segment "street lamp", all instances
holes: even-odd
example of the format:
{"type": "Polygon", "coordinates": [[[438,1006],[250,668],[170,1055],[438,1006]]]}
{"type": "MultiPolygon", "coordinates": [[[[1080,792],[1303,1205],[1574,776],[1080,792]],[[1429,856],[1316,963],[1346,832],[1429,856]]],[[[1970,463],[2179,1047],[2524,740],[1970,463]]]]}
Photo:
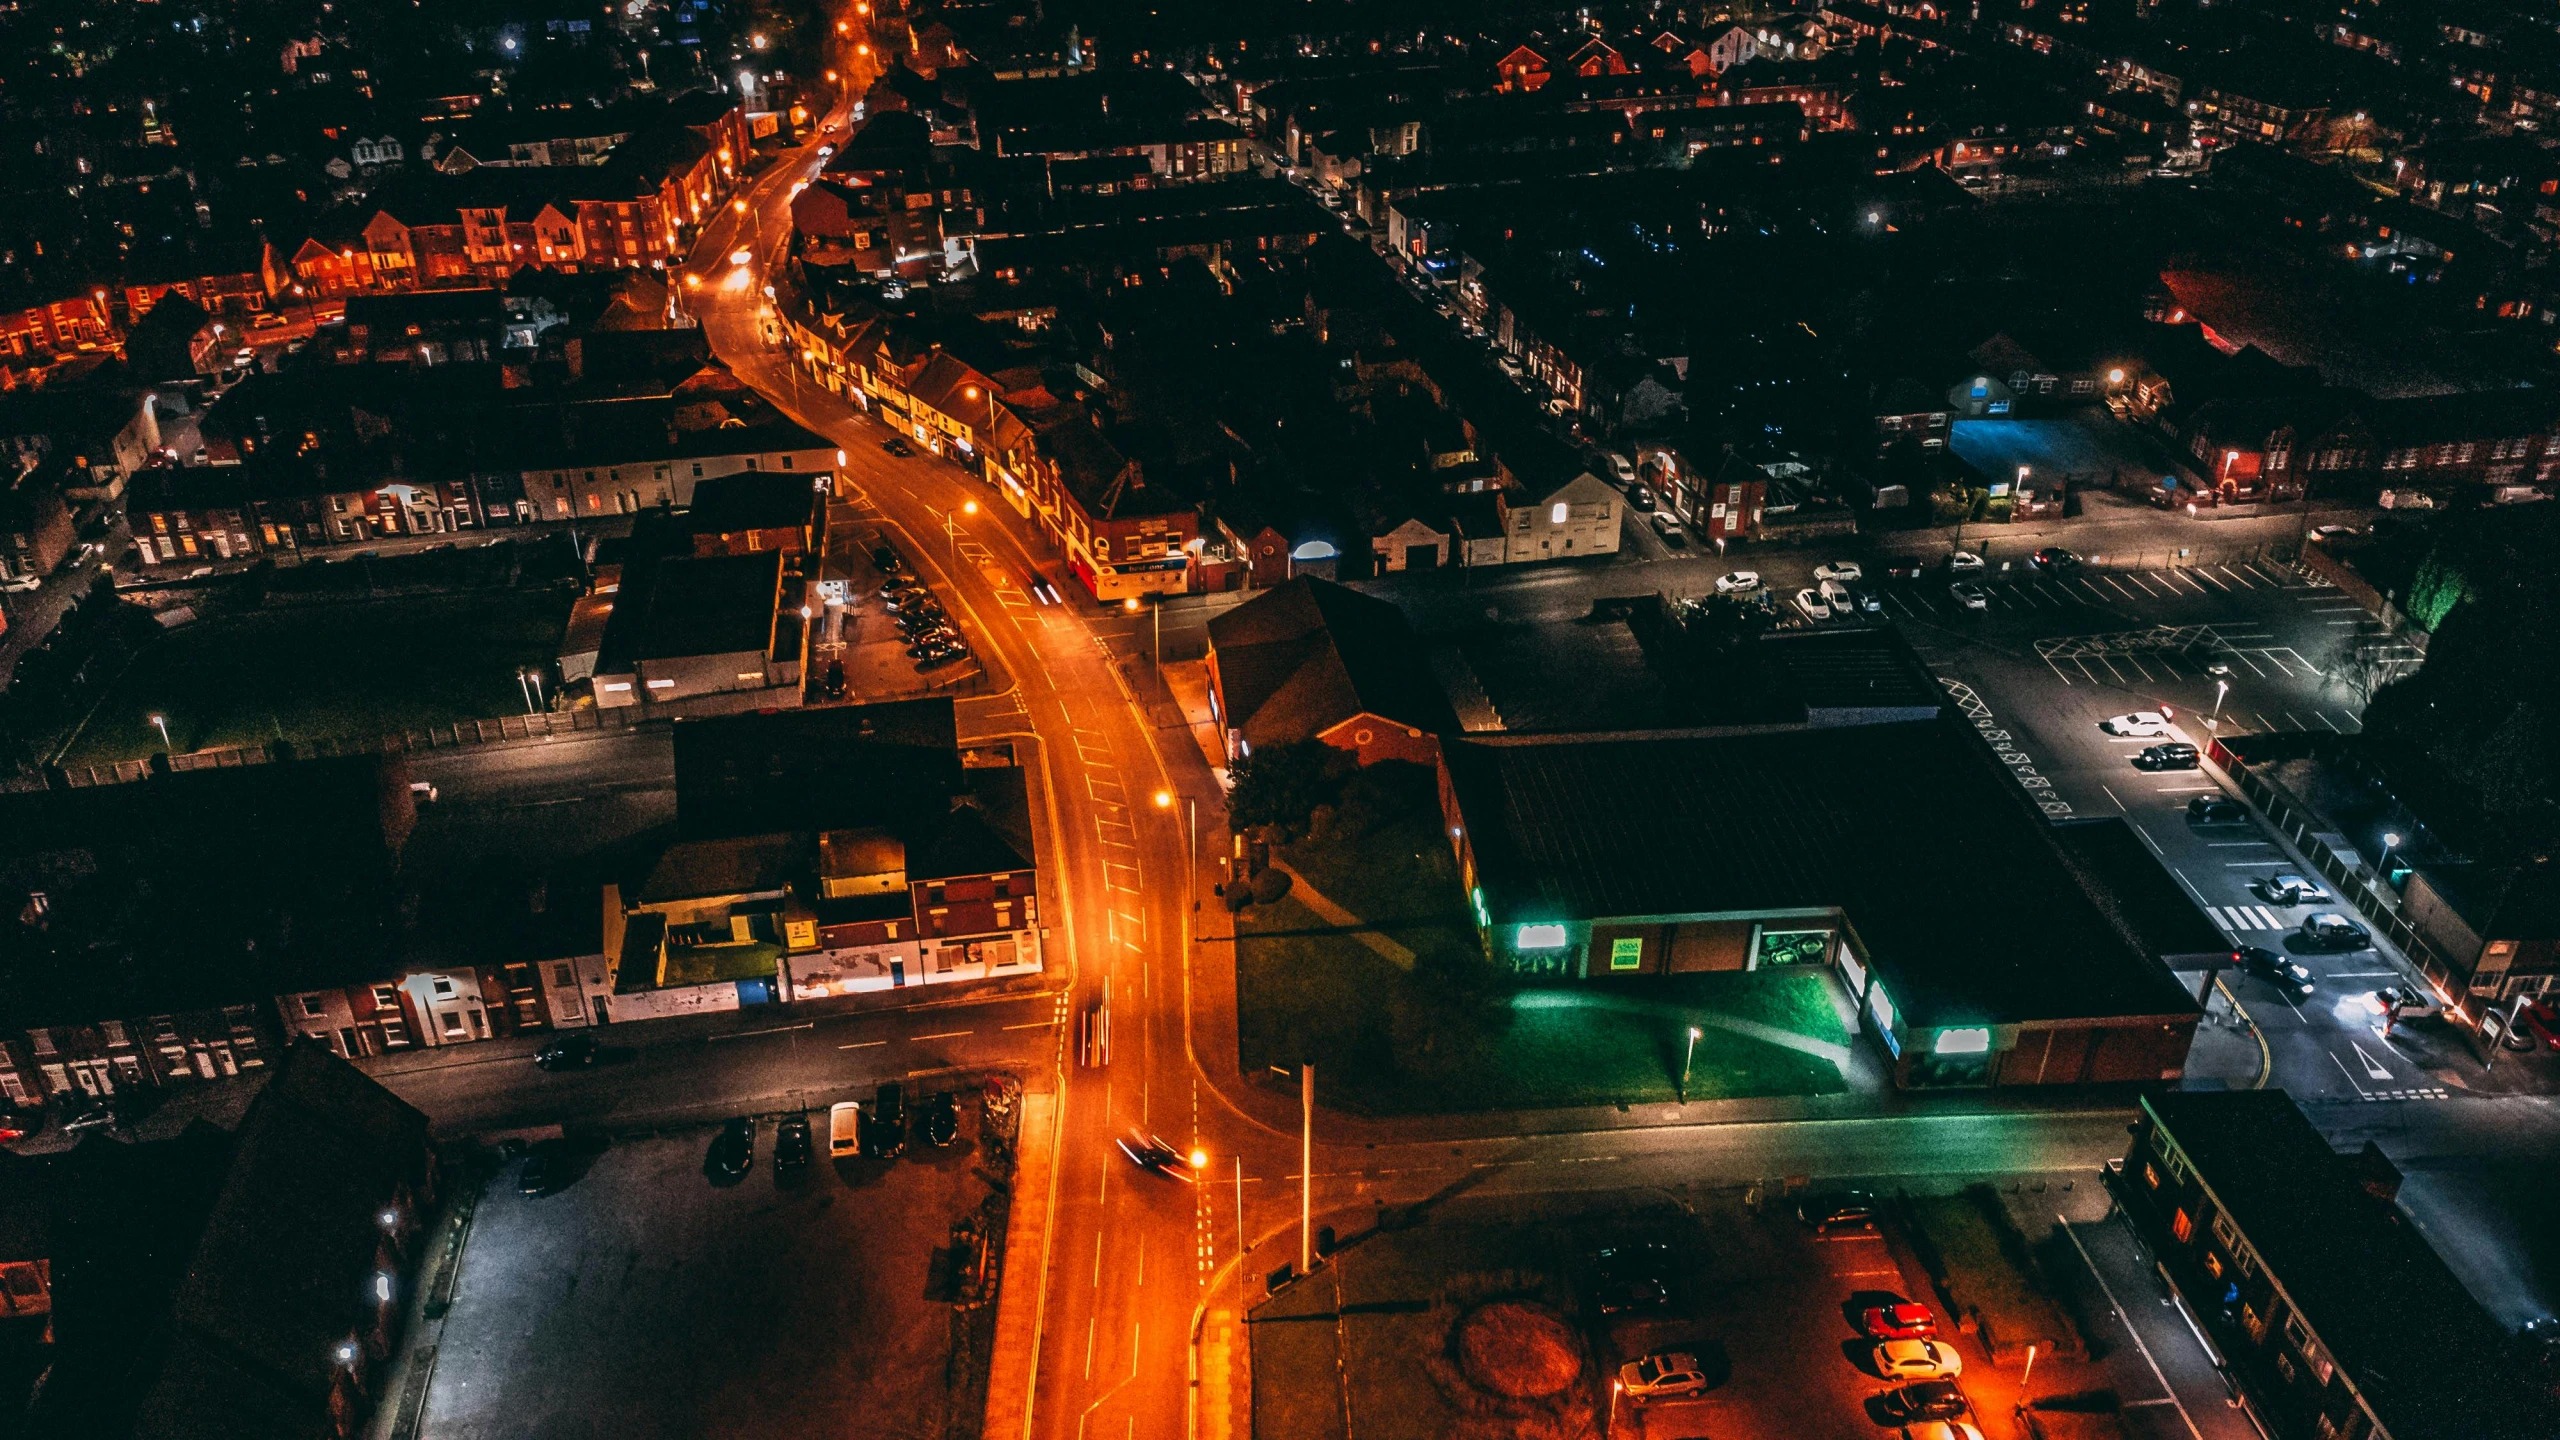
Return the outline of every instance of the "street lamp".
{"type": "Polygon", "coordinates": [[[521,693],[526,704],[529,715],[535,712],[535,704],[528,671],[520,667],[517,673],[521,693]]]}
{"type": "Polygon", "coordinates": [[[1703,1034],[1701,1028],[1693,1025],[1687,1029],[1687,1042],[1679,1089],[1679,1102],[1685,1105],[1687,1087],[1696,1044],[1703,1034]]]}
{"type": "Polygon", "coordinates": [[[147,718],[158,730],[163,743],[164,750],[174,750],[174,746],[170,739],[164,714],[153,713],[147,718]]]}
{"type": "Polygon", "coordinates": [[[2226,679],[2217,681],[2217,696],[2213,714],[2209,722],[2218,726],[2218,716],[2229,687],[2230,682],[2226,679]]]}
{"type": "Polygon", "coordinates": [[[2382,837],[2384,846],[2380,862],[2377,869],[2384,885],[2389,886],[2389,865],[2392,851],[2402,843],[2403,837],[2396,832],[2385,832],[2382,837]]]}

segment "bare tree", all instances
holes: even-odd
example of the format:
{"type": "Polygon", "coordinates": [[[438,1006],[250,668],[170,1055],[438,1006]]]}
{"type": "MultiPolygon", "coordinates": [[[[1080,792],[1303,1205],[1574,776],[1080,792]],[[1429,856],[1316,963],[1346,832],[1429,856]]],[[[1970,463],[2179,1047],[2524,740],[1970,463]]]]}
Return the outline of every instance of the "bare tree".
{"type": "Polygon", "coordinates": [[[2324,656],[2324,686],[2334,686],[2342,692],[2359,712],[2370,705],[2376,693],[2395,676],[2395,662],[2391,657],[2392,647],[2373,643],[2365,637],[2350,633],[2337,637],[2324,656]]]}

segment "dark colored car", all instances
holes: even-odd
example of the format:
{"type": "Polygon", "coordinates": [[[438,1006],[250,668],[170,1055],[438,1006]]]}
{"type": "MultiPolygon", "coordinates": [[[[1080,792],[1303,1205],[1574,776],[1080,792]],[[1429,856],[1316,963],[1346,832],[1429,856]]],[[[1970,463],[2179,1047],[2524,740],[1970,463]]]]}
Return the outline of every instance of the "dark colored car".
{"type": "Polygon", "coordinates": [[[2226,796],[2195,796],[2186,807],[2189,821],[2198,824],[2223,824],[2244,822],[2249,818],[2247,808],[2239,800],[2226,796]]]}
{"type": "Polygon", "coordinates": [[[2299,946],[2318,950],[2351,951],[2371,948],[2372,941],[2365,925],[2334,912],[2317,912],[2306,917],[2291,938],[2299,946]]]}
{"type": "Polygon", "coordinates": [[[1628,486],[1627,493],[1629,504],[1636,510],[1649,513],[1655,510],[1657,501],[1653,491],[1647,486],[1639,482],[1628,486]]]}
{"type": "Polygon", "coordinates": [[[926,1143],[936,1147],[947,1147],[957,1140],[960,1125],[958,1105],[953,1091],[939,1091],[930,1096],[922,1107],[921,1130],[926,1143]]]}
{"type": "Polygon", "coordinates": [[[939,650],[920,658],[915,664],[919,670],[926,670],[961,661],[967,658],[969,653],[965,647],[953,646],[939,650]]]}
{"type": "Polygon", "coordinates": [[[2200,767],[2200,753],[2194,745],[2184,742],[2169,742],[2145,747],[2132,758],[2135,768],[2146,770],[2192,770],[2200,767]]]}
{"type": "Polygon", "coordinates": [[[883,609],[890,614],[905,614],[928,610],[939,614],[940,606],[923,587],[909,587],[882,592],[883,609]]]}
{"type": "Polygon", "coordinates": [[[884,451],[894,456],[909,457],[916,453],[914,447],[902,437],[892,436],[882,442],[881,447],[884,451]]]}
{"type": "Polygon", "coordinates": [[[875,567],[884,572],[893,572],[905,569],[905,562],[902,555],[892,546],[883,545],[872,549],[871,560],[875,567]]]}
{"type": "Polygon", "coordinates": [[[1603,1315],[1662,1308],[1670,1303],[1668,1272],[1672,1261],[1669,1247],[1658,1242],[1600,1248],[1591,1255],[1593,1299],[1603,1315]]]}
{"type": "Polygon", "coordinates": [[[1797,1218],[1820,1234],[1837,1229],[1872,1230],[1876,1228],[1880,1213],[1875,1197],[1868,1192],[1851,1190],[1807,1197],[1797,1204],[1797,1218]]]}
{"type": "Polygon", "coordinates": [[[2298,997],[2307,997],[2314,992],[2316,977],[2308,968],[2276,951],[2258,945],[2243,945],[2237,952],[2242,968],[2248,973],[2265,980],[2279,990],[2298,997]]]}
{"type": "Polygon", "coordinates": [[[1887,1393],[1882,1397],[1884,1409],[1893,1422],[1911,1422],[1954,1419],[1968,1413],[1971,1405],[1955,1382],[1939,1380],[1907,1384],[1887,1393]]]}
{"type": "Polygon", "coordinates": [[[908,647],[906,652],[911,659],[926,660],[941,660],[949,658],[956,658],[957,647],[945,643],[929,642],[921,642],[908,647]]]}
{"type": "Polygon", "coordinates": [[[878,1087],[871,1109],[864,1117],[862,1144],[864,1154],[873,1158],[894,1158],[902,1153],[906,1142],[907,1122],[903,1086],[896,1082],[884,1082],[878,1087]]]}
{"type": "Polygon", "coordinates": [[[547,1072],[593,1065],[597,1061],[599,1048],[593,1034],[583,1031],[573,1031],[554,1036],[539,1047],[533,1056],[537,1067],[547,1072]]]}
{"type": "Polygon", "coordinates": [[[561,1187],[567,1179],[567,1153],[564,1145],[557,1141],[543,1141],[529,1148],[519,1170],[519,1190],[529,1196],[547,1195],[561,1187]]]}
{"type": "Polygon", "coordinates": [[[812,1157],[813,1145],[809,1120],[805,1114],[796,1113],[784,1117],[778,1122],[773,1153],[774,1164],[779,1168],[795,1169],[806,1165],[812,1157]]]}
{"type": "Polygon", "coordinates": [[[2039,569],[2049,571],[2064,571],[2077,567],[2081,561],[2076,554],[2060,546],[2049,546],[2035,551],[2031,557],[2032,563],[2039,569]]]}
{"type": "Polygon", "coordinates": [[[712,1142],[706,1156],[706,1171],[716,1176],[732,1179],[744,1176],[752,1167],[754,1127],[751,1119],[741,1116],[728,1119],[712,1142]]]}
{"type": "Polygon", "coordinates": [[[847,682],[845,669],[841,660],[830,660],[822,672],[819,686],[822,697],[829,700],[842,699],[846,692],[847,682]]]}

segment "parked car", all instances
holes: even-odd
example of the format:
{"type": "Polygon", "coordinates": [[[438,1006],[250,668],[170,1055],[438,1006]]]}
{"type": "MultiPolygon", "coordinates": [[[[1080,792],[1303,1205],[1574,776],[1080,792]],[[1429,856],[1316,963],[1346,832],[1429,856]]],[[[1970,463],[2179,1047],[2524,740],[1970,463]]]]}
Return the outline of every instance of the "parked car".
{"type": "Polygon", "coordinates": [[[1872,1361],[1878,1374],[1887,1379],[1918,1380],[1954,1379],[1962,1374],[1962,1358],[1952,1347],[1932,1339],[1902,1339],[1879,1342],[1872,1350],[1872,1361]]]}
{"type": "Polygon", "coordinates": [[[1185,1155],[1161,1137],[1132,1127],[1126,1136],[1116,1138],[1117,1145],[1131,1160],[1143,1169],[1189,1183],[1193,1181],[1191,1157],[1185,1155]]]}
{"type": "Polygon", "coordinates": [[[2312,949],[2335,951],[2351,951],[2371,948],[2371,936],[2364,925],[2337,912],[2314,912],[2303,920],[2294,937],[2295,943],[2312,949]]]}
{"type": "Polygon", "coordinates": [[[2359,533],[2354,527],[2334,524],[2326,524],[2311,528],[2310,537],[2320,542],[2333,544],[2353,537],[2359,533]]]}
{"type": "Polygon", "coordinates": [[[1974,1425],[1963,1421],[1935,1420],[1904,1427],[1901,1440],[1983,1440],[1982,1432],[1974,1425]]]}
{"type": "Polygon", "coordinates": [[[906,1141],[907,1121],[903,1085],[898,1082],[883,1082],[877,1089],[863,1128],[862,1152],[871,1158],[890,1159],[902,1154],[906,1141]]]}
{"type": "Polygon", "coordinates": [[[2414,985],[2383,987],[2375,993],[2375,1000],[2384,1015],[2390,1019],[2424,1019],[2440,1016],[2441,1006],[2422,989],[2414,985]]]}
{"type": "Polygon", "coordinates": [[[2527,1001],[2522,1010],[2522,1022],[2541,1038],[2550,1049],[2560,1052],[2560,1007],[2547,997],[2537,997],[2527,1001]]]}
{"type": "Polygon", "coordinates": [[[1667,512],[1657,511],[1649,518],[1652,528],[1668,546],[1685,549],[1686,537],[1679,521],[1667,512]]]}
{"type": "Polygon", "coordinates": [[[1651,512],[1656,509],[1657,501],[1653,491],[1647,486],[1641,483],[1633,483],[1627,489],[1628,501],[1631,507],[1641,512],[1651,512]]]}
{"type": "Polygon", "coordinates": [[[2081,559],[2068,549],[2057,546],[2047,546],[2032,553],[2030,560],[2036,569],[2051,572],[2066,571],[2077,567],[2081,559]]]}
{"type": "Polygon", "coordinates": [[[2315,991],[2316,977],[2309,968],[2276,951],[2258,945],[2244,945],[2236,952],[2245,971],[2266,981],[2281,991],[2296,997],[2307,997],[2315,991]]]}
{"type": "Polygon", "coordinates": [[[1631,485],[1637,480],[1637,473],[1632,463],[1626,456],[1613,452],[1604,452],[1601,458],[1609,477],[1622,486],[1631,485]]]}
{"type": "Polygon", "coordinates": [[[2194,745],[2184,742],[2166,742],[2145,747],[2133,757],[2132,763],[2136,768],[2151,771],[2174,770],[2194,770],[2200,768],[2200,752],[2194,745]]]}
{"type": "Polygon", "coordinates": [[[1934,1313],[1926,1306],[1896,1297],[1888,1303],[1867,1308],[1861,1315],[1861,1332],[1869,1338],[1878,1340],[1930,1338],[1938,1332],[1934,1313]]]}
{"type": "Polygon", "coordinates": [[[1804,588],[1795,593],[1794,605],[1808,619],[1814,621],[1825,621],[1831,618],[1831,610],[1819,592],[1810,588],[1804,588]]]}
{"type": "Polygon", "coordinates": [[[1940,1380],[1905,1385],[1886,1393],[1881,1407],[1890,1419],[1912,1422],[1955,1419],[1969,1412],[1970,1404],[1959,1387],[1952,1382],[1940,1380]]]}
{"type": "Polygon", "coordinates": [[[910,457],[916,453],[914,447],[902,437],[893,435],[882,441],[881,448],[891,456],[910,457]]]}
{"type": "Polygon", "coordinates": [[[1823,1235],[1835,1230],[1873,1231],[1877,1226],[1880,1212],[1875,1198],[1871,1193],[1857,1189],[1809,1196],[1799,1201],[1796,1210],[1799,1221],[1823,1235]]]}
{"type": "Polygon", "coordinates": [[[2113,736],[2141,738],[2164,738],[2171,735],[2171,718],[2161,711],[2136,711],[2107,718],[2098,725],[2102,732],[2113,736]]]}
{"type": "Polygon", "coordinates": [[[1760,590],[1762,582],[1758,572],[1747,571],[1735,571],[1718,577],[1713,588],[1718,595],[1737,595],[1760,590]]]}
{"type": "Polygon", "coordinates": [[[1603,1315],[1661,1308],[1670,1302],[1668,1274],[1672,1259],[1669,1247],[1658,1241],[1600,1248],[1590,1256],[1594,1299],[1603,1315]]]}
{"type": "Polygon", "coordinates": [[[1980,586],[1961,582],[1949,584],[1949,593],[1952,600],[1964,610],[1971,612],[1988,611],[1988,595],[1980,586]]]}
{"type": "Polygon", "coordinates": [[[1818,582],[1854,582],[1863,578],[1863,570],[1858,562],[1846,560],[1836,560],[1816,565],[1812,574],[1818,582]]]}
{"type": "Polygon", "coordinates": [[[557,1139],[539,1142],[529,1148],[519,1168],[518,1181],[520,1192],[528,1196],[540,1196],[552,1193],[564,1185],[568,1178],[568,1156],[565,1144],[557,1139]]]}
{"type": "Polygon", "coordinates": [[[1819,583],[1818,589],[1826,606],[1835,614],[1845,616],[1857,609],[1855,598],[1846,584],[1838,580],[1826,579],[1819,583]]]}
{"type": "Polygon", "coordinates": [[[1946,562],[1946,568],[1949,573],[1957,575],[1978,574],[1984,571],[1985,563],[1980,555],[1960,550],[1950,554],[1946,562]]]}
{"type": "Polygon", "coordinates": [[[862,1122],[861,1107],[857,1102],[847,1101],[831,1105],[829,1114],[830,1158],[840,1160],[861,1154],[861,1134],[862,1122]]]}
{"type": "Polygon", "coordinates": [[[2299,874],[2288,872],[2281,872],[2258,882],[2255,888],[2260,897],[2271,903],[2285,905],[2305,904],[2330,898],[2327,892],[2316,883],[2299,874]]]}
{"type": "Polygon", "coordinates": [[[1620,1368],[1615,1387],[1632,1402],[1639,1405],[1654,1399],[1700,1394],[1710,1387],[1710,1381],[1694,1354],[1678,1351],[1658,1351],[1628,1362],[1620,1368]]]}
{"type": "Polygon", "coordinates": [[[2228,824],[2246,822],[2249,817],[2246,806],[2234,797],[2218,795],[2197,795],[2188,802],[2187,817],[2193,824],[2228,824]]]}
{"type": "Polygon", "coordinates": [[[871,559],[875,567],[884,572],[896,572],[906,569],[906,563],[902,555],[893,546],[881,545],[872,550],[871,559]]]}
{"type": "Polygon", "coordinates": [[[752,1168],[754,1128],[752,1119],[736,1115],[727,1120],[712,1141],[706,1156],[706,1169],[715,1176],[733,1179],[744,1176],[752,1168]]]}
{"type": "Polygon", "coordinates": [[[533,1058],[537,1067],[547,1072],[590,1066],[598,1059],[599,1047],[593,1033],[580,1030],[555,1035],[543,1043],[536,1051],[533,1058]]]}
{"type": "Polygon", "coordinates": [[[937,1091],[926,1100],[922,1111],[920,1128],[927,1143],[938,1148],[953,1144],[958,1136],[960,1122],[956,1096],[952,1091],[937,1091]]]}
{"type": "Polygon", "coordinates": [[[773,1158],[777,1169],[796,1169],[804,1166],[810,1161],[813,1151],[811,1128],[806,1113],[796,1113],[782,1118],[777,1125],[773,1158]]]}
{"type": "Polygon", "coordinates": [[[820,673],[819,690],[822,698],[828,700],[840,700],[845,696],[847,687],[847,676],[841,659],[830,659],[820,673]]]}

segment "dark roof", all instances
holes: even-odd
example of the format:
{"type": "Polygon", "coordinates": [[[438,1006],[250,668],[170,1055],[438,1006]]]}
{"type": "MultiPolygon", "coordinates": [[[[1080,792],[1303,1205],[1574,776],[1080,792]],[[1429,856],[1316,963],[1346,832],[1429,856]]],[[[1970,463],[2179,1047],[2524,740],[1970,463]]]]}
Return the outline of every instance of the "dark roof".
{"type": "Polygon", "coordinates": [[[2226,957],[2232,948],[2232,938],[2212,921],[2200,904],[2156,858],[2143,839],[2121,816],[2058,822],[2052,829],[2074,869],[2085,878],[2084,890],[2142,952],[2162,960],[2226,957]]]}
{"type": "Polygon", "coordinates": [[[966,785],[960,765],[955,713],[951,700],[941,698],[681,720],[674,727],[678,832],[689,839],[789,831],[817,832],[870,825],[895,826],[919,814],[940,814],[966,785]]]}
{"type": "Polygon", "coordinates": [[[2154,958],[2137,951],[2082,893],[2040,818],[1975,738],[1944,719],[1872,725],[1447,741],[1443,749],[1490,915],[1496,923],[1839,907],[1857,931],[1897,1007],[1915,1027],[2125,1015],[2194,1015],[2198,1008],[2154,958]],[[2000,891],[2035,903],[1990,903],[1958,874],[1999,875],[2000,891]]]}
{"type": "Polygon", "coordinates": [[[1458,729],[1454,713],[1423,663],[1422,651],[1398,606],[1332,582],[1301,575],[1209,621],[1209,633],[1228,722],[1255,744],[1284,744],[1312,737],[1363,712],[1435,734],[1458,729]]]}
{"type": "Polygon", "coordinates": [[[2368,1190],[2352,1162],[2334,1150],[2284,1092],[2264,1091],[2149,1093],[2141,1102],[2179,1149],[2395,1440],[2487,1440],[2549,1433],[2533,1406],[2508,1390],[2500,1374],[2505,1335],[2398,1208],[2368,1190]]]}
{"type": "Polygon", "coordinates": [[[1032,868],[1033,847],[1030,830],[1025,771],[1015,767],[993,767],[966,771],[967,792],[960,801],[926,822],[909,838],[906,854],[907,873],[911,881],[1025,871],[1032,868]]]}
{"type": "Polygon", "coordinates": [[[2546,859],[2513,866],[2479,863],[2422,863],[2416,867],[2427,882],[2481,939],[2526,942],[2560,940],[2560,865],[2546,859]]]}
{"type": "Polygon", "coordinates": [[[393,870],[414,813],[400,762],[353,757],[184,772],[131,783],[0,795],[0,894],[47,896],[46,913],[32,923],[16,914],[0,927],[0,1030],[265,1001],[274,995],[372,979],[390,944],[393,870]]]}
{"type": "Polygon", "coordinates": [[[1793,696],[1808,712],[1937,711],[1945,705],[1945,692],[1895,629],[1884,628],[1817,631],[1771,632],[1760,639],[1764,654],[1780,661],[1793,696]]]}
{"type": "Polygon", "coordinates": [[[697,534],[808,527],[813,519],[820,484],[827,478],[822,472],[756,471],[703,479],[695,485],[687,528],[697,534]]]}
{"type": "Polygon", "coordinates": [[[629,673],[639,661],[764,651],[772,638],[784,556],[779,552],[727,556],[672,556],[626,568],[598,658],[599,673],[629,673]]]}

